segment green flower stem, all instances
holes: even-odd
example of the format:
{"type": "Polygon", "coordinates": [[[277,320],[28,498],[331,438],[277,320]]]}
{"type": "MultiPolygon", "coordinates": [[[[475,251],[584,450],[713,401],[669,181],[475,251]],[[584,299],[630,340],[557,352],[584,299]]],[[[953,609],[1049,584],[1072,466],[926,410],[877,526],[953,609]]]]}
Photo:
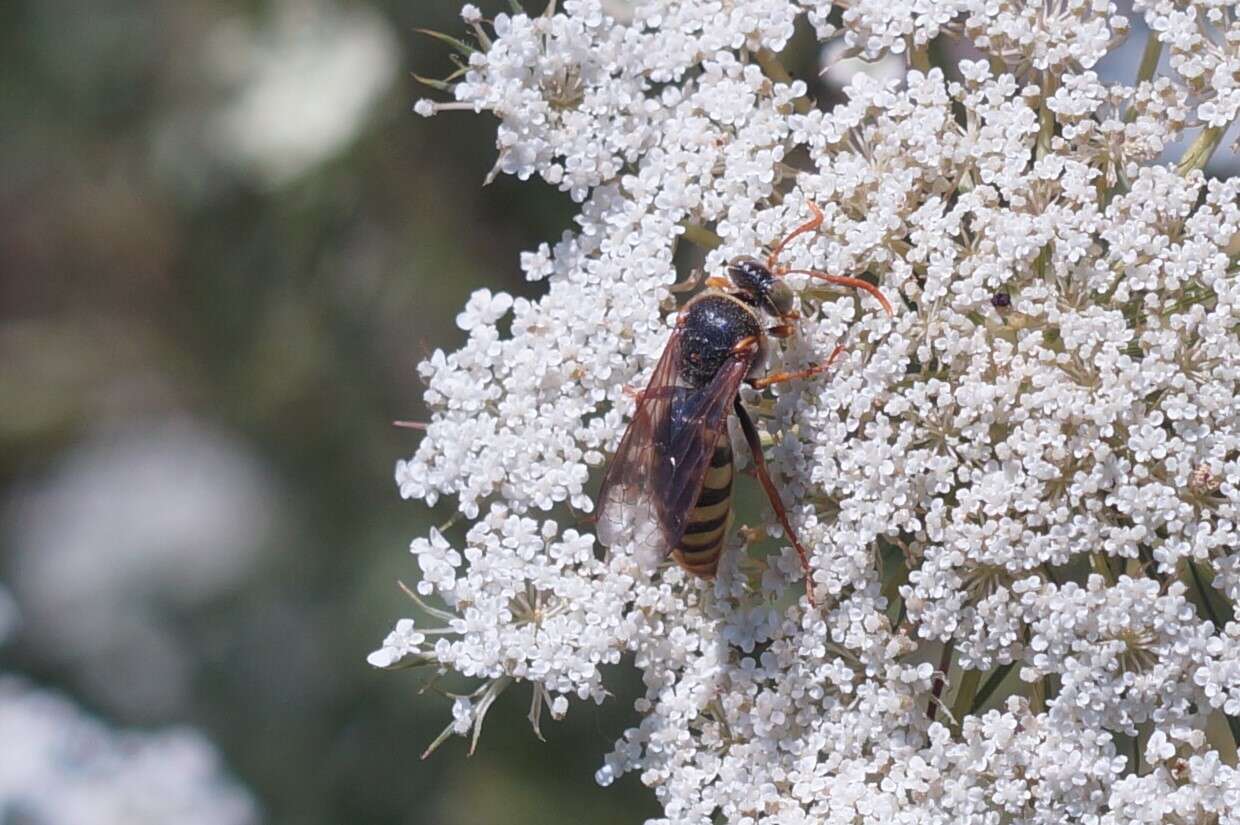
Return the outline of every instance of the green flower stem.
{"type": "Polygon", "coordinates": [[[1105,556],[1098,552],[1091,552],[1089,556],[1092,568],[1097,573],[1103,576],[1109,585],[1115,585],[1115,577],[1105,556]]]}
{"type": "Polygon", "coordinates": [[[1039,111],[1039,131],[1036,142],[1035,151],[1035,158],[1041,159],[1050,153],[1054,130],[1055,120],[1053,112],[1049,108],[1049,101],[1056,91],[1054,77],[1048,74],[1043,82],[1039,111]]]}
{"type": "MultiPolygon", "coordinates": [[[[755,53],[755,59],[765,75],[774,81],[785,84],[791,84],[793,79],[776,54],[768,49],[762,48],[755,53]]],[[[799,97],[794,100],[793,105],[798,114],[806,114],[813,108],[809,99],[805,97],[799,97]]]]}
{"type": "Polygon", "coordinates": [[[1203,579],[1201,572],[1195,562],[1191,559],[1187,559],[1186,564],[1192,581],[1209,619],[1217,630],[1222,630],[1230,618],[1221,616],[1210,598],[1209,587],[1203,579]]]}
{"type": "Polygon", "coordinates": [[[1194,171],[1204,169],[1219,145],[1227,127],[1209,127],[1204,129],[1194,142],[1187,150],[1177,166],[1177,172],[1182,175],[1186,175],[1194,171]]]}
{"type": "Polygon", "coordinates": [[[952,708],[952,714],[959,724],[963,724],[964,717],[971,712],[974,706],[976,693],[981,674],[980,670],[972,669],[963,672],[952,708]]]}
{"type": "Polygon", "coordinates": [[[1015,666],[1015,661],[1001,666],[993,671],[972,698],[972,702],[968,710],[969,715],[977,715],[992,695],[1002,683],[1015,666]]]}
{"type": "Polygon", "coordinates": [[[1160,59],[1162,50],[1162,43],[1155,32],[1151,31],[1148,36],[1136,79],[1137,84],[1150,81],[1154,75],[1160,59]]]}
{"type": "Polygon", "coordinates": [[[938,668],[938,673],[934,678],[931,698],[928,705],[927,712],[928,719],[933,722],[935,718],[940,700],[950,667],[954,648],[954,640],[949,640],[943,647],[938,668]]]}
{"type": "Polygon", "coordinates": [[[467,59],[478,49],[465,42],[446,34],[423,28],[416,28],[414,31],[432,38],[445,44],[457,51],[467,59]]]}
{"type": "Polygon", "coordinates": [[[712,250],[723,243],[722,238],[712,231],[700,225],[689,223],[682,223],[684,239],[707,250],[712,250]]]}

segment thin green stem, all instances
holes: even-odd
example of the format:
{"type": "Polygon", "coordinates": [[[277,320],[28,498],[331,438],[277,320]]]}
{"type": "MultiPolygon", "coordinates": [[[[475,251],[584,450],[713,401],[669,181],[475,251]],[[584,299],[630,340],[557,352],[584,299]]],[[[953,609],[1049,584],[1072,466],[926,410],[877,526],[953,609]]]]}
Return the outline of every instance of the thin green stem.
{"type": "Polygon", "coordinates": [[[711,250],[723,244],[722,238],[712,231],[702,226],[686,222],[681,224],[684,230],[683,235],[684,239],[704,249],[711,250]]]}
{"type": "Polygon", "coordinates": [[[1203,581],[1200,572],[1192,559],[1187,559],[1186,563],[1191,575],[1191,577],[1200,597],[1209,619],[1217,630],[1221,630],[1224,626],[1219,617],[1209,597],[1206,586],[1203,581]]]}
{"type": "Polygon", "coordinates": [[[423,28],[416,28],[415,31],[419,33],[432,38],[454,49],[467,59],[474,53],[478,51],[478,49],[467,43],[443,33],[423,28]]]}
{"type": "MultiPolygon", "coordinates": [[[[1162,44],[1155,31],[1150,31],[1147,40],[1139,66],[1135,82],[1136,85],[1152,80],[1160,59],[1162,50],[1162,44]]],[[[1136,110],[1130,108],[1125,115],[1125,123],[1132,123],[1136,117],[1136,110]]]]}
{"type": "Polygon", "coordinates": [[[1108,562],[1107,558],[1100,553],[1095,551],[1089,554],[1090,561],[1094,571],[1103,576],[1109,585],[1115,585],[1115,577],[1108,562]]]}
{"type": "Polygon", "coordinates": [[[1177,167],[1177,172],[1182,175],[1187,175],[1194,171],[1204,169],[1219,145],[1227,128],[1214,126],[1205,128],[1190,147],[1186,150],[1177,167]]]}
{"type": "Polygon", "coordinates": [[[1035,149],[1035,159],[1041,159],[1050,153],[1054,130],[1055,121],[1054,114],[1049,107],[1049,101],[1055,91],[1055,82],[1053,76],[1048,73],[1043,82],[1039,112],[1039,129],[1035,149]]]}
{"type": "Polygon", "coordinates": [[[954,649],[954,640],[949,640],[943,647],[937,674],[934,678],[932,696],[927,709],[927,716],[930,721],[934,721],[943,689],[945,685],[954,649]]]}
{"type": "Polygon", "coordinates": [[[963,672],[954,702],[952,706],[952,714],[958,722],[962,723],[965,715],[971,712],[981,674],[979,670],[972,669],[963,672]]]}
{"type": "Polygon", "coordinates": [[[1162,53],[1162,43],[1155,31],[1150,31],[1148,37],[1138,70],[1136,84],[1152,80],[1162,53]]]}
{"type": "Polygon", "coordinates": [[[1002,665],[993,671],[973,696],[972,703],[968,711],[969,715],[976,715],[986,703],[1015,666],[1015,662],[1002,665]]]}

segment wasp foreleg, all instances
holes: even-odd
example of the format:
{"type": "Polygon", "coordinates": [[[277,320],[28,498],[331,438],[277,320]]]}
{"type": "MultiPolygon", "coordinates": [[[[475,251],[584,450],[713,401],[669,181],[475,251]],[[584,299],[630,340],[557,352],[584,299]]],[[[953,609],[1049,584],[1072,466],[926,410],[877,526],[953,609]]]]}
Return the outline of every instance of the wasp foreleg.
{"type": "Polygon", "coordinates": [[[761,390],[778,383],[807,378],[820,374],[828,370],[845,350],[843,343],[837,344],[830,357],[822,363],[805,369],[794,371],[783,371],[769,374],[759,378],[749,380],[749,384],[756,389],[761,390]]]}

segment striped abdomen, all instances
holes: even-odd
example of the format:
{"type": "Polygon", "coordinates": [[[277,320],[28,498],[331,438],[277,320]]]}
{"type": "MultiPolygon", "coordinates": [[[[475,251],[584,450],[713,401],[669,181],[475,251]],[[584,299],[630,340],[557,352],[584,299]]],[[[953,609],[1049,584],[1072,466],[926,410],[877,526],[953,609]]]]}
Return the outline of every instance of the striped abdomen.
{"type": "Polygon", "coordinates": [[[711,578],[715,575],[732,517],[731,500],[733,473],[733,456],[729,438],[724,432],[717,439],[709,468],[705,475],[701,492],[694,507],[687,516],[684,534],[679,546],[672,553],[673,558],[685,570],[700,577],[711,578]]]}

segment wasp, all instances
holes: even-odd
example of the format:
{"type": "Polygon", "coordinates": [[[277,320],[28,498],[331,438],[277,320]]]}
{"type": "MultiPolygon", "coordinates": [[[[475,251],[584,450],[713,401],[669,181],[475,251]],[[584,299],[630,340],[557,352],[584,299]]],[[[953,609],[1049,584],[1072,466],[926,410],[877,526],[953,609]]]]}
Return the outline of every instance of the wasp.
{"type": "Polygon", "coordinates": [[[692,298],[679,312],[674,329],[644,391],[638,392],[635,412],[606,470],[598,498],[597,532],[601,544],[610,547],[631,545],[641,565],[651,571],[669,555],[688,573],[708,580],[715,575],[732,520],[733,451],[727,425],[729,414],[735,413],[751,453],[756,473],[786,535],[801,559],[808,601],[813,604],[808,556],[791,525],[778,492],[766,467],[757,428],[740,399],[742,382],[759,390],[781,382],[803,379],[825,372],[844,349],[841,343],[824,362],[801,370],[763,374],[770,340],[788,338],[795,332],[794,293],[782,276],[794,273],[869,292],[891,316],[893,307],[876,287],[860,279],[809,270],[787,269],[778,265],[779,255],[794,238],[818,229],[824,219],[821,210],[811,202],[812,219],[789,233],[774,246],[765,263],[748,255],[730,261],[724,277],[707,278],[707,289],[692,298]]]}

